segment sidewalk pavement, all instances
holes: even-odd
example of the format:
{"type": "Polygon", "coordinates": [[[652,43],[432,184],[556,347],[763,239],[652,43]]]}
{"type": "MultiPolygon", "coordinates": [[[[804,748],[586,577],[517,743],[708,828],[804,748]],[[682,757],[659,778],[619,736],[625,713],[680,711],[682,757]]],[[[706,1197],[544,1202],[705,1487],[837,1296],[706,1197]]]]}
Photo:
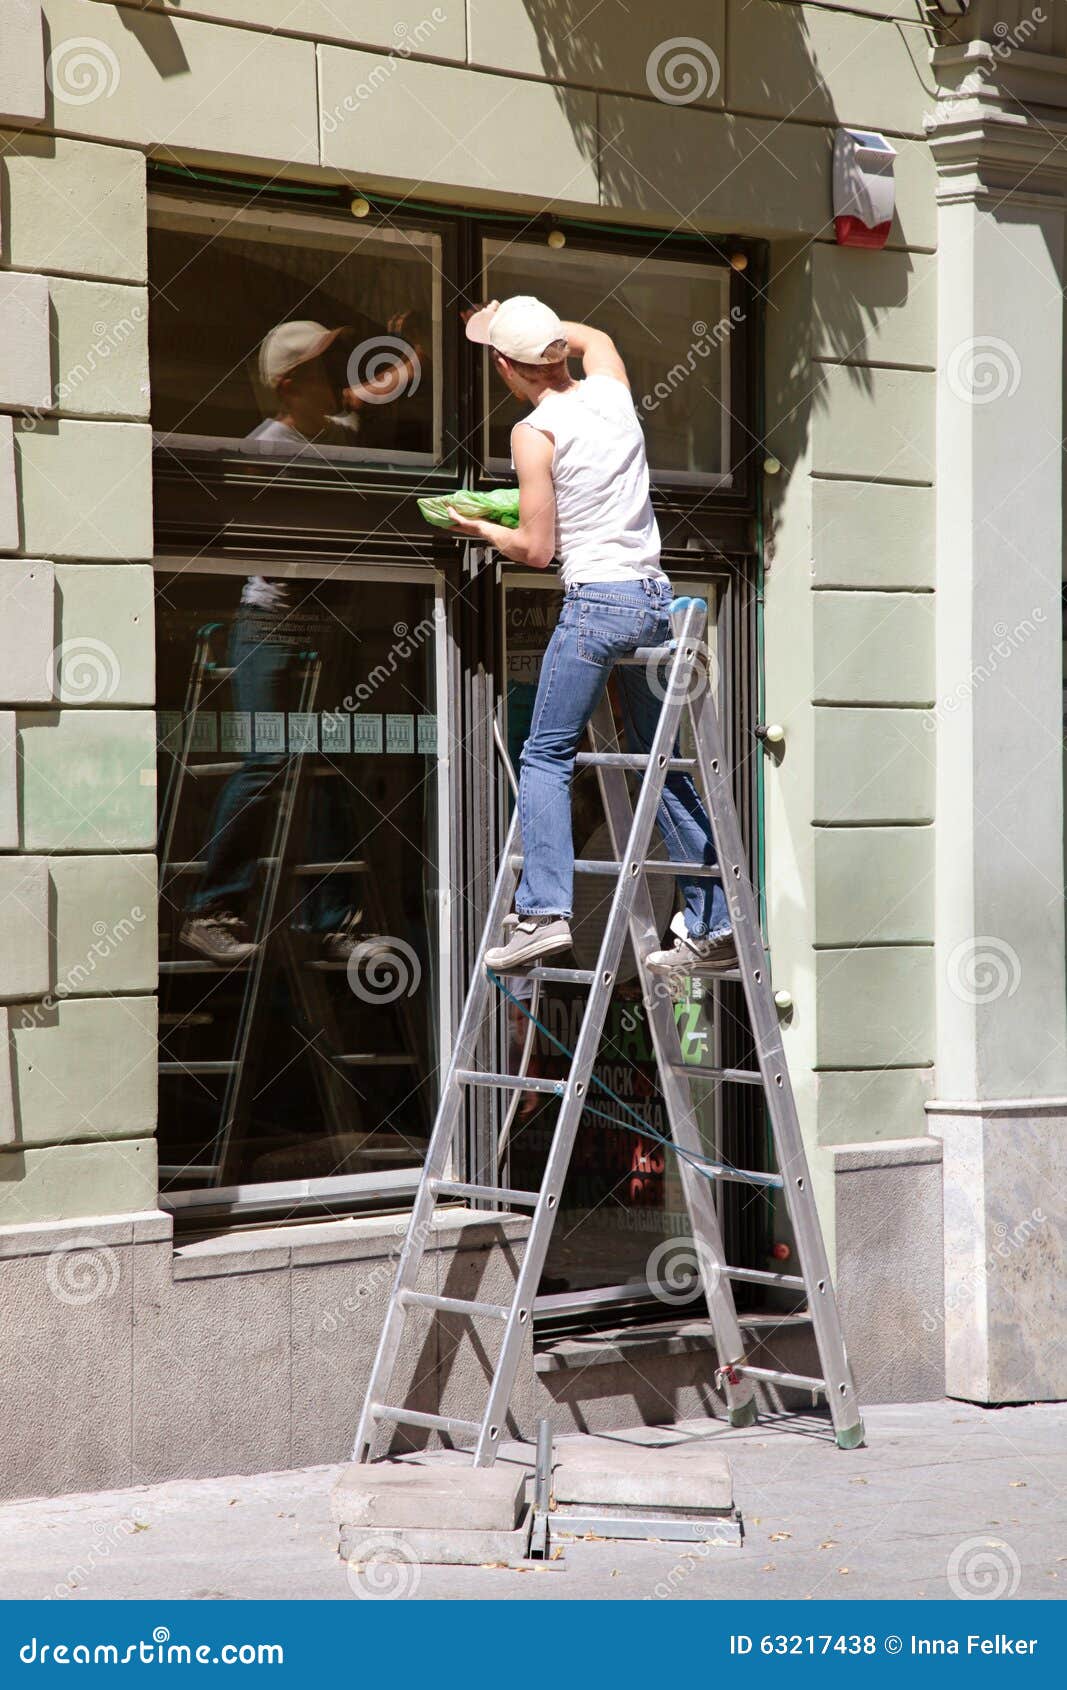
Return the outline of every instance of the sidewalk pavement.
{"type": "MultiPolygon", "coordinates": [[[[1067,1593],[1067,1404],[986,1409],[945,1401],[868,1409],[866,1449],[841,1453],[819,1416],[789,1416],[740,1432],[710,1420],[619,1433],[616,1438],[639,1443],[698,1439],[730,1456],[746,1537],[742,1550],[675,1543],[584,1541],[567,1544],[562,1571],[390,1565],[348,1569],[336,1555],[337,1531],[330,1523],[329,1492],[340,1467],[191,1481],[0,1505],[0,1586],[6,1599],[567,1599],[650,1599],[1063,1598],[1067,1593]]],[[[510,1444],[500,1458],[533,1465],[530,1447],[510,1444]]]]}

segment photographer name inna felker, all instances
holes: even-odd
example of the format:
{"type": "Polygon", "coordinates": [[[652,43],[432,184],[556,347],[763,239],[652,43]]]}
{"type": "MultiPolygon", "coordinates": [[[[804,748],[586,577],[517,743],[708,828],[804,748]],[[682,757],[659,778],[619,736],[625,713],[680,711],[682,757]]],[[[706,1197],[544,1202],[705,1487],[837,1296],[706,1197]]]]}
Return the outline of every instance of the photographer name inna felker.
{"type": "Polygon", "coordinates": [[[732,1634],[729,1639],[730,1654],[747,1655],[758,1649],[762,1654],[788,1655],[840,1653],[853,1655],[883,1652],[893,1655],[903,1654],[906,1647],[911,1655],[921,1656],[992,1655],[1035,1655],[1039,1640],[1032,1638],[1015,1638],[1002,1633],[989,1636],[970,1634],[964,1639],[911,1636],[906,1641],[894,1633],[881,1639],[872,1634],[776,1634],[756,1638],[743,1634],[732,1634]]]}

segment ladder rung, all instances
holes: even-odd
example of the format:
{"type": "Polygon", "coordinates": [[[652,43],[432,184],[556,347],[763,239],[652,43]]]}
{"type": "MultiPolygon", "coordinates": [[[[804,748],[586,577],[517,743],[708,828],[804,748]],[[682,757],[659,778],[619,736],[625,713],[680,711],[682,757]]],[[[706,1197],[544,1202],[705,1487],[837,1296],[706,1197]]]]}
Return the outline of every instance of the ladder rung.
{"type": "Polygon", "coordinates": [[[452,1298],[404,1289],[399,1294],[399,1300],[404,1307],[414,1307],[472,1317],[484,1317],[506,1322],[510,1312],[507,1306],[452,1298]]]}
{"type": "Polygon", "coordinates": [[[162,1061],[158,1065],[159,1074],[221,1074],[234,1072],[239,1064],[232,1060],[203,1060],[199,1061],[180,1062],[162,1061]]]}
{"type": "MultiPolygon", "coordinates": [[[[645,754],[599,752],[595,753],[579,753],[575,759],[578,766],[599,766],[637,770],[645,770],[649,765],[649,756],[645,754]]],[[[667,760],[665,767],[672,771],[691,771],[697,768],[696,758],[674,757],[667,760]]]]}
{"type": "Polygon", "coordinates": [[[380,1054],[372,1053],[360,1053],[331,1055],[323,1051],[316,1051],[327,1060],[345,1066],[415,1066],[418,1060],[414,1055],[395,1053],[380,1054]]]}
{"type": "Polygon", "coordinates": [[[775,1188],[784,1188],[784,1178],[779,1174],[775,1174],[745,1170],[722,1164],[711,1164],[701,1163],[701,1169],[710,1178],[720,1178],[733,1182],[775,1188]]]}
{"type": "MultiPolygon", "coordinates": [[[[658,859],[645,859],[643,866],[644,873],[655,875],[720,878],[719,866],[709,866],[704,863],[658,859]]],[[[586,859],[575,859],[574,872],[581,874],[618,876],[626,865],[618,861],[586,859]]],[[[513,869],[522,870],[524,859],[522,854],[511,856],[510,862],[513,869]]]]}
{"type": "Polygon", "coordinates": [[[565,1081],[536,1077],[458,1070],[455,1077],[458,1082],[478,1087],[495,1087],[540,1092],[552,1095],[562,1096],[565,1086],[565,1081]]]}
{"type": "Polygon", "coordinates": [[[813,1391],[827,1391],[825,1379],[795,1374],[741,1363],[734,1368],[736,1372],[746,1377],[802,1389],[809,1389],[813,1391]]]}
{"type": "Polygon", "coordinates": [[[771,1285],[782,1288],[806,1290],[806,1282],[801,1276],[784,1274],[766,1270],[744,1269],[727,1266],[720,1270],[729,1278],[755,1284],[771,1285]]]}
{"type": "Polygon", "coordinates": [[[744,1069],[724,1068],[698,1064],[683,1063],[670,1063],[672,1071],[694,1078],[717,1079],[733,1083],[760,1085],[764,1084],[762,1075],[758,1070],[744,1069]]]}
{"type": "Polygon", "coordinates": [[[520,966],[512,970],[493,970],[508,977],[513,975],[537,982],[591,985],[596,978],[595,971],[563,968],[520,966]]]}
{"type": "Polygon", "coordinates": [[[540,1193],[510,1188],[500,1188],[470,1183],[433,1180],[429,1183],[433,1197],[448,1196],[459,1196],[530,1207],[535,1207],[539,1201],[540,1193]]]}
{"type": "Polygon", "coordinates": [[[217,963],[205,958],[204,960],[195,960],[165,961],[158,963],[160,975],[169,975],[203,973],[229,973],[248,968],[248,959],[231,963],[217,963]]]}
{"type": "Polygon", "coordinates": [[[480,1423],[374,1403],[371,1407],[371,1414],[375,1421],[384,1421],[413,1426],[424,1429],[445,1431],[451,1434],[466,1435],[477,1435],[481,1430],[480,1423]]]}
{"type": "Polygon", "coordinates": [[[667,661],[676,655],[676,641],[669,644],[659,647],[639,647],[627,656],[618,657],[613,660],[616,665],[637,666],[644,666],[652,662],[657,663],[667,661]]]}

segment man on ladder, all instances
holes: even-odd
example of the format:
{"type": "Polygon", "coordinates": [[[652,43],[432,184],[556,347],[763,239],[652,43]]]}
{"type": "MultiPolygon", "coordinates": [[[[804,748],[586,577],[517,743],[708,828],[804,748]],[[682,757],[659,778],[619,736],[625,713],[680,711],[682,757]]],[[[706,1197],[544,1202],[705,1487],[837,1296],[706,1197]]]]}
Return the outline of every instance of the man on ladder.
{"type": "MultiPolygon", "coordinates": [[[[639,649],[667,646],[672,586],[660,566],[660,536],[651,503],[645,448],[622,358],[610,337],[599,329],[562,321],[547,305],[527,295],[488,305],[467,321],[467,338],[488,346],[498,373],[512,394],[533,407],[512,432],[512,453],[520,489],[520,522],[516,529],[451,513],[454,532],[488,543],[512,561],[543,570],[557,558],[565,590],[564,605],[543,659],[529,736],[522,752],[519,806],[525,865],[504,942],[485,956],[489,969],[511,972],[570,948],[574,862],[570,794],[576,752],[616,662],[639,649]],[[585,379],[572,378],[568,357],[581,357],[585,379]]],[[[646,957],[647,966],[663,976],[719,972],[737,966],[729,916],[720,879],[678,877],[685,910],[672,921],[673,944],[646,957]]],[[[689,773],[675,770],[667,775],[657,818],[670,858],[715,865],[711,826],[689,773]]],[[[625,732],[630,751],[648,752],[661,706],[642,667],[619,669],[625,732]]]]}

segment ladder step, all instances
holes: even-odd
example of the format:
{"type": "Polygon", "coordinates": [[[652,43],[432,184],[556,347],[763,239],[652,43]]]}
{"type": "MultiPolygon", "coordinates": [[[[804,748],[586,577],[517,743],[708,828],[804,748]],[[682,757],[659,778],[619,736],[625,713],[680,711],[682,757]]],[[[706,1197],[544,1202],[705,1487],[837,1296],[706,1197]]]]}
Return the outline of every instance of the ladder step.
{"type": "Polygon", "coordinates": [[[724,1275],[732,1279],[755,1284],[771,1285],[783,1288],[802,1290],[807,1290],[805,1279],[798,1275],[789,1275],[766,1270],[744,1269],[727,1266],[721,1270],[724,1275]]]}
{"type": "Polygon", "coordinates": [[[445,1431],[454,1435],[477,1435],[481,1430],[480,1423],[374,1403],[371,1407],[371,1415],[375,1421],[411,1425],[422,1429],[445,1431]]]}
{"type": "Polygon", "coordinates": [[[565,1081],[537,1077],[490,1073],[462,1070],[457,1070],[455,1077],[458,1082],[474,1086],[540,1092],[551,1095],[562,1096],[565,1086],[565,1081]]]}
{"type": "MultiPolygon", "coordinates": [[[[649,766],[649,756],[645,754],[598,752],[596,753],[579,753],[575,760],[578,766],[588,766],[643,770],[649,766]]],[[[664,766],[671,771],[694,771],[697,767],[696,758],[674,757],[668,760],[664,766]]]]}
{"type": "Polygon", "coordinates": [[[510,1188],[501,1188],[471,1183],[434,1180],[429,1182],[432,1195],[436,1197],[460,1196],[528,1207],[536,1207],[540,1193],[510,1188]]]}
{"type": "Polygon", "coordinates": [[[735,1371],[749,1378],[814,1391],[827,1391],[825,1379],[795,1374],[741,1363],[736,1365],[735,1371]]]}
{"type": "Polygon", "coordinates": [[[159,1074],[226,1074],[236,1071],[238,1064],[233,1060],[204,1060],[185,1062],[161,1061],[158,1065],[159,1074]]]}
{"type": "Polygon", "coordinates": [[[671,1071],[693,1078],[718,1079],[732,1083],[747,1084],[762,1086],[763,1082],[762,1074],[757,1070],[714,1067],[700,1064],[683,1063],[670,1063],[671,1071]]]}
{"type": "Polygon", "coordinates": [[[393,1067],[404,1066],[415,1066],[419,1059],[413,1055],[397,1053],[378,1054],[372,1053],[331,1054],[316,1050],[325,1060],[334,1062],[343,1066],[389,1066],[393,1067]]]}
{"type": "MultiPolygon", "coordinates": [[[[664,859],[646,859],[642,866],[645,874],[672,876],[683,875],[690,878],[721,878],[719,865],[709,866],[702,863],[664,859]]],[[[618,861],[583,859],[576,859],[574,865],[575,873],[618,877],[626,865],[618,861]]],[[[513,870],[522,870],[525,858],[520,854],[511,856],[510,865],[513,870]]]]}
{"type": "Polygon", "coordinates": [[[616,665],[637,666],[645,666],[650,663],[659,663],[668,661],[675,655],[676,645],[674,641],[661,647],[639,647],[627,656],[618,657],[613,660],[616,665]]]}
{"type": "Polygon", "coordinates": [[[508,1306],[452,1298],[413,1291],[404,1289],[398,1295],[398,1299],[404,1307],[414,1307],[472,1317],[483,1317],[503,1321],[507,1320],[510,1312],[508,1306]]]}
{"type": "Polygon", "coordinates": [[[206,959],[200,960],[163,961],[158,964],[160,975],[190,975],[196,973],[227,973],[245,970],[249,967],[248,961],[223,964],[206,959]]]}
{"type": "Polygon", "coordinates": [[[701,1163],[701,1170],[710,1177],[723,1179],[729,1182],[755,1185],[779,1189],[784,1187],[783,1175],[745,1170],[722,1164],[701,1163]]]}
{"type": "Polygon", "coordinates": [[[514,975],[537,982],[591,985],[596,978],[595,971],[563,968],[520,966],[514,969],[494,971],[509,977],[514,975]]]}

